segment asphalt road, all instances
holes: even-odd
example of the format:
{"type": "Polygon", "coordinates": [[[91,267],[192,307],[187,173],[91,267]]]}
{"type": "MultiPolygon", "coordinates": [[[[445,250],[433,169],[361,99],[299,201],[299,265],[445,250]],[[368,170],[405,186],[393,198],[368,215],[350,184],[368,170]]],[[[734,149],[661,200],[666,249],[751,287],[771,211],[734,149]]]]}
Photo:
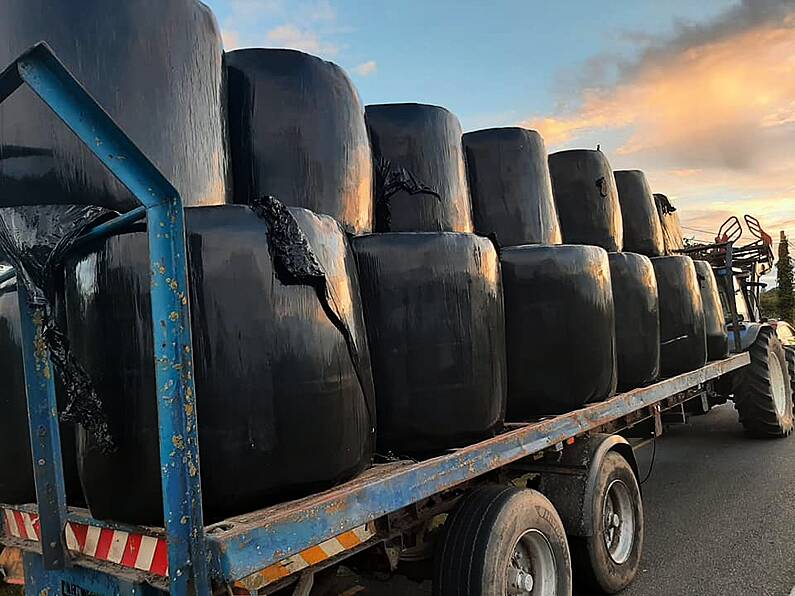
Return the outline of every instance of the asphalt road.
{"type": "MultiPolygon", "coordinates": [[[[692,418],[688,424],[669,428],[658,441],[653,474],[643,488],[646,528],[645,552],[636,582],[622,594],[628,596],[698,595],[703,596],[789,596],[795,586],[795,436],[782,440],[752,440],[743,435],[733,406],[723,406],[702,417],[692,418]]],[[[650,453],[647,447],[639,456],[641,471],[647,470],[650,453]]]]}
{"type": "MultiPolygon", "coordinates": [[[[785,440],[753,440],[744,435],[732,406],[722,406],[704,416],[691,418],[688,424],[669,427],[657,443],[653,473],[643,488],[646,525],[646,539],[641,569],[634,584],[622,594],[626,596],[790,596],[795,586],[795,436],[785,440]]],[[[431,593],[429,583],[421,584],[398,578],[387,582],[359,580],[352,583],[355,587],[344,594],[366,596],[425,596],[431,593]]],[[[642,475],[648,470],[652,446],[646,446],[638,454],[642,475]]],[[[581,591],[577,596],[591,596],[581,591]]]]}

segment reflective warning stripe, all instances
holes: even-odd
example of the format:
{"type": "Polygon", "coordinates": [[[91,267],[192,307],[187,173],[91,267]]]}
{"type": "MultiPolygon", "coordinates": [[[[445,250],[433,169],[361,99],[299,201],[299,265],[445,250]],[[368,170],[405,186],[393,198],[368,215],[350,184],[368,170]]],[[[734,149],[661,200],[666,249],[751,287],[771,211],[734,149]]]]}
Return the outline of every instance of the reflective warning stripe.
{"type": "Polygon", "coordinates": [[[234,593],[239,594],[246,594],[255,591],[297,572],[327,560],[343,552],[354,548],[368,541],[376,534],[374,523],[370,522],[353,530],[344,533],[278,562],[234,583],[234,593]]]}
{"type": "MultiPolygon", "coordinates": [[[[168,556],[167,541],[162,538],[76,523],[68,522],[65,529],[65,539],[68,550],[93,558],[164,577],[168,577],[168,556]]],[[[39,517],[35,514],[3,508],[4,533],[15,538],[36,541],[40,540],[39,517]]]]}

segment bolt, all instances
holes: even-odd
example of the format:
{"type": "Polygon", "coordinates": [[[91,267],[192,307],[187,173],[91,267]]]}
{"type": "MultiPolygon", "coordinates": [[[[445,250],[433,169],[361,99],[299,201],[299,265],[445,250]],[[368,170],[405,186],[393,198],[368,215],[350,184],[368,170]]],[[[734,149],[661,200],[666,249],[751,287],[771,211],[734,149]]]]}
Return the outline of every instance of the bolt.
{"type": "Polygon", "coordinates": [[[620,527],[620,522],[621,522],[620,518],[618,514],[613,514],[612,519],[612,526],[616,528],[620,527]]]}

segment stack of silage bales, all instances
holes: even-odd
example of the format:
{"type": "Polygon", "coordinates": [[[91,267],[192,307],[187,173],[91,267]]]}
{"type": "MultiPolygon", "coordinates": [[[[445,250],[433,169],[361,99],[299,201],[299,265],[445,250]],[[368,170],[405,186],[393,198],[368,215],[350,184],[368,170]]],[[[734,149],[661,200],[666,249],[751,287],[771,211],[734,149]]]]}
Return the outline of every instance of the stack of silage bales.
{"type": "Polygon", "coordinates": [[[508,418],[515,421],[573,410],[588,402],[607,398],[615,389],[614,313],[607,255],[601,248],[590,246],[559,246],[561,238],[543,140],[537,132],[518,128],[500,128],[467,133],[463,138],[471,186],[477,233],[495,236],[502,244],[500,255],[505,296],[507,358],[508,362],[508,418]]]}
{"type": "Polygon", "coordinates": [[[707,355],[709,360],[719,360],[727,357],[729,353],[729,342],[725,316],[721,302],[716,276],[711,264],[702,260],[695,260],[694,262],[702,299],[705,318],[705,329],[707,340],[707,355]]]}
{"type": "Polygon", "coordinates": [[[376,229],[385,231],[354,239],[372,358],[377,398],[379,451],[400,454],[424,454],[461,446],[498,432],[505,416],[505,345],[502,289],[497,251],[488,239],[472,235],[471,209],[461,145],[461,129],[456,118],[441,107],[416,104],[367,106],[366,117],[378,173],[376,192],[376,229]]]}
{"type": "Polygon", "coordinates": [[[663,254],[662,234],[652,194],[643,172],[636,170],[614,171],[622,217],[624,238],[623,252],[610,254],[612,276],[617,314],[616,328],[619,359],[619,386],[623,390],[645,385],[657,380],[660,370],[660,331],[658,290],[651,259],[663,254]]]}
{"type": "MultiPolygon", "coordinates": [[[[638,170],[627,170],[615,172],[622,211],[624,216],[625,248],[651,258],[659,305],[659,372],[664,378],[700,367],[706,362],[703,307],[698,286],[692,284],[696,279],[692,258],[674,254],[670,242],[670,221],[666,222],[660,214],[658,196],[652,194],[644,174],[638,170]]],[[[624,329],[623,333],[627,341],[632,341],[633,329],[624,329]]]]}
{"type": "MultiPolygon", "coordinates": [[[[229,114],[236,204],[186,208],[194,362],[205,518],[211,521],[324,489],[353,476],[370,463],[374,445],[375,410],[371,368],[354,259],[345,231],[331,213],[351,231],[368,232],[372,221],[370,154],[362,107],[350,81],[337,66],[299,52],[276,50],[251,50],[228,54],[229,114]],[[278,193],[284,202],[266,197],[278,193]]],[[[90,508],[96,517],[150,524],[162,522],[157,416],[149,301],[150,270],[144,223],[128,231],[82,248],[66,264],[66,293],[71,344],[93,379],[104,404],[116,450],[105,454],[90,433],[83,433],[80,444],[82,475],[90,508]]],[[[198,37],[219,53],[211,80],[221,79],[219,34],[213,24],[198,37]]],[[[181,86],[187,97],[209,86],[208,78],[194,78],[181,86]]],[[[195,53],[170,55],[170,64],[195,60],[195,53]]],[[[222,197],[228,187],[222,175],[213,180],[222,197]]]]}
{"type": "Polygon", "coordinates": [[[662,231],[664,255],[652,258],[658,285],[660,300],[661,348],[661,375],[668,377],[702,367],[708,360],[704,304],[694,262],[690,257],[675,253],[684,247],[678,216],[676,210],[665,195],[654,193],[654,199],[662,231]]]}
{"type": "MultiPolygon", "coordinates": [[[[46,40],[60,59],[180,191],[187,204],[212,204],[225,202],[227,160],[224,147],[223,100],[221,43],[211,12],[195,0],[176,0],[166,3],[149,0],[133,0],[121,4],[95,0],[81,1],[77,19],[74,3],[63,0],[9,0],[3,3],[3,17],[0,21],[0,62],[5,66],[38,41],[46,40]]],[[[130,192],[114,179],[82,143],[29,88],[22,87],[0,105],[0,137],[2,141],[0,217],[7,225],[7,245],[17,245],[11,259],[34,269],[77,224],[92,219],[102,210],[88,206],[92,204],[123,212],[137,205],[130,192]],[[29,223],[26,238],[11,237],[24,231],[17,223],[29,223]],[[45,231],[45,219],[51,226],[45,231]]],[[[32,478],[27,470],[30,465],[24,384],[11,378],[21,374],[16,335],[9,331],[17,325],[16,292],[6,287],[2,301],[6,330],[0,342],[8,366],[0,423],[12,425],[0,433],[16,447],[20,468],[9,471],[16,487],[7,494],[4,482],[0,501],[34,500],[32,478]]],[[[80,502],[72,428],[61,427],[65,474],[70,502],[80,502]]],[[[58,323],[62,325],[60,296],[62,281],[57,275],[47,281],[46,294],[58,323]]],[[[27,271],[39,284],[46,275],[43,269],[27,271]]],[[[65,401],[63,386],[56,385],[59,402],[65,401]]]]}

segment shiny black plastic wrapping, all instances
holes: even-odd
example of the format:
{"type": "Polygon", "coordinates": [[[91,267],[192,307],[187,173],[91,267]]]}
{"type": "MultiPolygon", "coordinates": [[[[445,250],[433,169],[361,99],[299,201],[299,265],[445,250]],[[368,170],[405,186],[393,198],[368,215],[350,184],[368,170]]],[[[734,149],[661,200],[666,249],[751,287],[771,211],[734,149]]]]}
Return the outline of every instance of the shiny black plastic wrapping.
{"type": "Polygon", "coordinates": [[[623,250],[636,253],[650,257],[663,256],[665,252],[665,248],[661,224],[654,198],[644,173],[638,170],[622,170],[614,172],[623,221],[623,250]]]}
{"type": "Polygon", "coordinates": [[[508,400],[507,421],[521,421],[543,415],[564,413],[582,407],[585,403],[607,399],[616,389],[615,317],[608,256],[603,249],[592,246],[539,246],[508,247],[500,251],[505,303],[508,370],[508,400]]]}
{"type": "Polygon", "coordinates": [[[548,157],[554,196],[564,244],[581,244],[599,246],[612,253],[623,250],[623,224],[614,175],[606,156],[599,150],[578,149],[553,153],[548,157]]]}
{"type": "Polygon", "coordinates": [[[558,218],[553,197],[546,150],[543,139],[536,131],[515,127],[482,130],[465,134],[463,140],[471,195],[474,227],[476,232],[488,236],[494,235],[500,246],[513,246],[525,244],[560,244],[562,240],[558,218]]]}
{"type": "MultiPolygon", "coordinates": [[[[342,228],[332,218],[296,208],[289,209],[293,222],[277,209],[272,219],[261,219],[248,206],[227,206],[186,208],[190,271],[192,328],[205,520],[212,521],[327,488],[354,475],[370,463],[374,443],[373,388],[354,258],[342,228]],[[276,265],[270,247],[271,230],[280,235],[279,244],[288,243],[276,265]],[[330,317],[325,297],[332,296],[337,317],[330,317]],[[303,263],[312,263],[306,280],[299,274],[303,263]],[[317,273],[324,277],[324,295],[320,296],[317,273]],[[352,338],[354,350],[339,325],[343,324],[352,338]]],[[[152,355],[147,238],[140,223],[134,231],[113,237],[85,250],[66,265],[66,293],[70,335],[74,348],[88,368],[105,403],[117,450],[109,455],[101,453],[90,433],[81,432],[78,446],[83,484],[90,509],[96,517],[134,523],[162,522],[156,401],[152,355]]]]}
{"type": "Polygon", "coordinates": [[[658,290],[653,267],[650,259],[642,255],[626,252],[609,254],[609,258],[616,322],[616,345],[618,369],[618,389],[624,391],[650,384],[658,378],[660,369],[660,331],[658,290]]]}
{"type": "Polygon", "coordinates": [[[375,380],[378,415],[378,453],[404,455],[430,453],[461,446],[491,436],[501,427],[505,412],[505,334],[500,269],[496,250],[490,240],[469,234],[451,233],[393,233],[367,235],[354,240],[375,380]]]}
{"type": "Polygon", "coordinates": [[[684,256],[653,257],[652,262],[657,280],[660,308],[661,353],[661,377],[669,377],[704,366],[707,360],[707,355],[704,310],[696,271],[692,258],[684,256]]]}
{"type": "Polygon", "coordinates": [[[22,354],[22,346],[18,300],[15,284],[8,282],[0,287],[0,360],[2,367],[0,389],[0,453],[6,454],[0,472],[0,503],[17,504],[35,502],[36,498],[31,456],[30,439],[27,415],[25,381],[22,354]]]}
{"type": "MultiPolygon", "coordinates": [[[[0,69],[32,45],[44,39],[89,92],[176,187],[186,205],[226,203],[228,158],[227,159],[221,37],[214,17],[208,8],[196,0],[127,0],[120,2],[97,0],[3,0],[0,24],[0,69]]],[[[133,197],[101,164],[66,126],[29,89],[21,88],[0,105],[0,205],[41,204],[94,204],[124,212],[137,205],[133,197]]]]}
{"type": "Polygon", "coordinates": [[[377,169],[381,171],[404,171],[415,187],[426,188],[426,192],[412,192],[402,189],[393,193],[385,192],[382,187],[385,176],[379,176],[375,190],[376,212],[376,232],[435,232],[439,231],[468,232],[473,231],[471,207],[461,140],[462,133],[460,124],[456,117],[444,108],[428,105],[407,103],[397,104],[370,105],[366,107],[365,115],[377,169]]]}
{"type": "Polygon", "coordinates": [[[337,65],[298,51],[281,49],[246,49],[227,53],[225,57],[229,94],[229,121],[235,203],[249,204],[254,197],[271,194],[287,205],[302,207],[334,217],[350,232],[359,234],[371,231],[373,224],[373,167],[363,108],[355,88],[345,72],[337,65]]]}
{"type": "Polygon", "coordinates": [[[693,260],[699,284],[704,312],[707,343],[707,354],[709,360],[717,360],[725,358],[729,355],[729,338],[716,277],[713,268],[708,262],[700,260],[693,260]]]}
{"type": "MultiPolygon", "coordinates": [[[[36,497],[31,455],[30,440],[20,324],[20,316],[15,281],[8,281],[0,286],[0,362],[2,366],[0,389],[0,453],[5,455],[0,471],[0,503],[15,504],[32,503],[36,501],[36,497]]],[[[74,426],[62,424],[60,430],[61,435],[62,457],[67,494],[67,502],[71,505],[82,505],[81,489],[77,473],[74,426]]],[[[56,395],[61,399],[64,394],[62,386],[56,383],[56,395]]]]}
{"type": "Polygon", "coordinates": [[[684,245],[680,221],[676,208],[672,204],[666,195],[658,193],[654,193],[654,198],[662,229],[665,254],[672,255],[677,251],[682,249],[684,245]]]}

